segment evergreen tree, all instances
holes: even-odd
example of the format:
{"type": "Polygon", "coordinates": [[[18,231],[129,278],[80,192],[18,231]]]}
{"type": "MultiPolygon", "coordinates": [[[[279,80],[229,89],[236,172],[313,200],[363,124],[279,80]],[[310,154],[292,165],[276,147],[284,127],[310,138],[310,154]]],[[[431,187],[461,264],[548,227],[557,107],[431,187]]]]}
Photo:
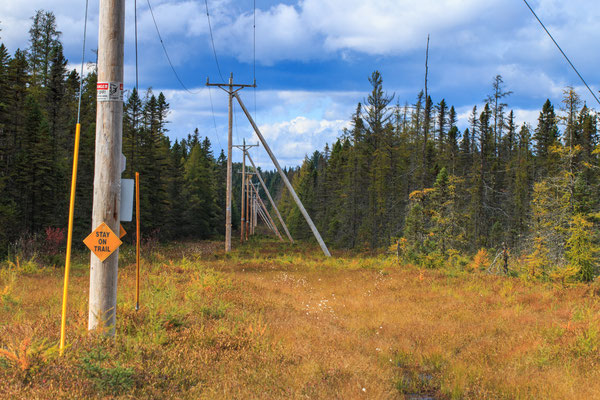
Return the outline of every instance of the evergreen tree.
{"type": "Polygon", "coordinates": [[[552,155],[551,147],[559,144],[559,133],[557,125],[557,119],[554,111],[554,107],[548,98],[544,104],[538,119],[538,124],[533,137],[535,143],[534,147],[535,151],[538,177],[545,176],[552,172],[555,172],[554,164],[557,162],[557,158],[552,155]]]}

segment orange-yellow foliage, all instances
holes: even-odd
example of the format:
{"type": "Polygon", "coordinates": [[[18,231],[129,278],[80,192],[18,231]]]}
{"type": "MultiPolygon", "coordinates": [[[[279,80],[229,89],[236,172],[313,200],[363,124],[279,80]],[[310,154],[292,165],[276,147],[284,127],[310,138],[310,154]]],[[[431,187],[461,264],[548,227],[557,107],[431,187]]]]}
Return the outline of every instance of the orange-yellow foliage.
{"type": "Polygon", "coordinates": [[[487,268],[490,264],[491,262],[489,256],[489,254],[487,250],[483,248],[481,248],[476,254],[473,260],[469,265],[469,268],[473,270],[479,270],[487,268]]]}

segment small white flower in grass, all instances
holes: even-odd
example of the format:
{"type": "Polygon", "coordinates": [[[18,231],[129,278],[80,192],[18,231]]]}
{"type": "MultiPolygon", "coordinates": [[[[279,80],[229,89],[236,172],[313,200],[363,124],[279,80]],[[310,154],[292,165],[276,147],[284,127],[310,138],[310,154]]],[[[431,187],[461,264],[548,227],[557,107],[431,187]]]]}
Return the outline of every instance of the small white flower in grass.
{"type": "Polygon", "coordinates": [[[382,350],[379,348],[374,349],[379,352],[382,350]]]}
{"type": "Polygon", "coordinates": [[[366,388],[363,387],[362,390],[364,392],[366,392],[366,388]]]}

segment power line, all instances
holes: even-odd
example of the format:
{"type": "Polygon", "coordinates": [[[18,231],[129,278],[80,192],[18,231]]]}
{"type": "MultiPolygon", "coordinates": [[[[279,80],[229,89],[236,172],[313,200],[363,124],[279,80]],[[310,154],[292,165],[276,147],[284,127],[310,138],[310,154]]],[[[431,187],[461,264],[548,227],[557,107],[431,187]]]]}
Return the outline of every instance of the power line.
{"type": "MultiPolygon", "coordinates": [[[[253,79],[255,85],[256,83],[256,0],[253,0],[253,79]]],[[[256,94],[256,84],[253,89],[254,99],[254,118],[256,122],[256,116],[257,112],[256,111],[257,107],[256,94]]]]}
{"type": "Polygon", "coordinates": [[[214,125],[215,133],[215,135],[220,146],[222,150],[223,148],[223,147],[220,141],[218,132],[217,127],[212,98],[211,89],[209,85],[208,87],[209,95],[211,107],[212,117],[214,125]]]}
{"type": "Polygon", "coordinates": [[[254,0],[253,5],[253,75],[254,83],[256,80],[256,0],[254,0]]]}
{"type": "Polygon", "coordinates": [[[222,81],[225,81],[221,72],[220,66],[218,60],[216,51],[214,41],[211,24],[207,0],[205,0],[206,12],[208,23],[212,47],[215,60],[219,74],[222,81]]]}
{"type": "Polygon", "coordinates": [[[148,7],[149,7],[154,24],[159,38],[160,42],[170,66],[176,78],[184,90],[191,94],[197,94],[200,92],[194,92],[189,90],[184,84],[177,73],[171,61],[169,56],[165,45],[162,38],[151,6],[149,0],[147,0],[148,7]]]}
{"type": "Polygon", "coordinates": [[[137,27],[138,29],[137,22],[137,0],[134,0],[134,14],[135,36],[135,61],[136,83],[136,92],[138,92],[138,97],[139,95],[139,84],[138,86],[139,81],[138,76],[139,78],[138,71],[138,32],[137,27]]]}
{"type": "Polygon", "coordinates": [[[600,101],[584,79],[570,60],[556,41],[550,33],[546,27],[534,11],[526,0],[523,0],[526,5],[537,20],[551,39],[564,57],[575,72],[587,88],[599,105],[600,101]]]}

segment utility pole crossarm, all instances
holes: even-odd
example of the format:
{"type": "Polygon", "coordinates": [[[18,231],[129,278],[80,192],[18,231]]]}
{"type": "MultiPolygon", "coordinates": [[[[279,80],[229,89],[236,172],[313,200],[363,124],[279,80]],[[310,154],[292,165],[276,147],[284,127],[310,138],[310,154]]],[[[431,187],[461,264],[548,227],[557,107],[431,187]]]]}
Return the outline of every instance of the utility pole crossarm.
{"type": "Polygon", "coordinates": [[[237,87],[241,89],[242,88],[250,87],[254,88],[256,87],[256,83],[251,84],[247,84],[219,83],[210,83],[208,77],[207,79],[206,86],[211,86],[224,88],[222,87],[237,87]]]}

